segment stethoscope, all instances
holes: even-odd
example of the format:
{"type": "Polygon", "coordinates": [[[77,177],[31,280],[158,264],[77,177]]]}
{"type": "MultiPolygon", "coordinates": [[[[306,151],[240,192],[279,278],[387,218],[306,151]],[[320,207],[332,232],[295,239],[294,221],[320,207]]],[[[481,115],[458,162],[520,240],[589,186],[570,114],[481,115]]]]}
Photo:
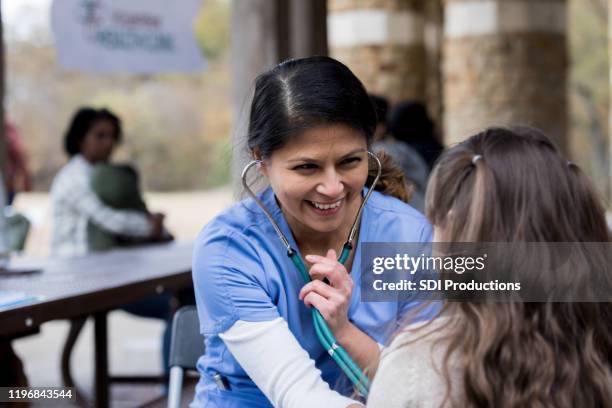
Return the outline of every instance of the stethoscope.
{"type": "MultiPolygon", "coordinates": [[[[342,346],[338,344],[336,339],[321,314],[316,308],[312,308],[313,323],[318,338],[323,347],[356,387],[359,392],[363,397],[367,396],[370,384],[368,378],[353,360],[342,346]]],[[[288,240],[281,230],[279,226],[263,203],[248,186],[246,179],[248,172],[252,167],[261,165],[262,160],[253,160],[245,166],[241,175],[243,187],[265,214],[287,251],[288,256],[301,274],[306,283],[312,280],[303,262],[296,251],[292,248],[288,240]]],[[[350,230],[348,238],[343,246],[338,262],[344,264],[348,258],[353,247],[353,242],[363,209],[374,189],[381,175],[382,167],[380,160],[376,155],[369,151],[368,155],[377,163],[378,168],[376,177],[367,192],[360,206],[356,217],[350,230]]]]}

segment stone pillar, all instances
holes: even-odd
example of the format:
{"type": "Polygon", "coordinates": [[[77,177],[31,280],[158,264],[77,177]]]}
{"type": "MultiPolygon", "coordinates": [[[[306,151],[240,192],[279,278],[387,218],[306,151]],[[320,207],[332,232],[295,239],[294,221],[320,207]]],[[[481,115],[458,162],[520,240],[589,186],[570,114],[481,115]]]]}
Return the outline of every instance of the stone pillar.
{"type": "Polygon", "coordinates": [[[428,112],[435,124],[437,135],[441,135],[442,131],[443,115],[443,98],[442,65],[443,26],[443,7],[442,0],[428,0],[425,4],[424,42],[426,54],[426,70],[425,93],[425,100],[428,112]]]}
{"type": "Polygon", "coordinates": [[[368,91],[385,96],[394,102],[410,99],[425,100],[426,62],[423,31],[424,19],[423,15],[425,0],[328,0],[328,40],[331,56],[343,62],[362,80],[368,91]]]}
{"type": "Polygon", "coordinates": [[[567,24],[567,9],[566,0],[445,0],[444,31],[444,132],[446,145],[458,142],[490,125],[522,124],[535,126],[544,130],[567,153],[567,105],[566,84],[568,60],[566,40],[567,24]]]}
{"type": "Polygon", "coordinates": [[[298,58],[316,55],[328,55],[326,22],[327,16],[327,5],[326,0],[289,0],[289,20],[290,24],[289,31],[289,53],[292,58],[298,58]]]}

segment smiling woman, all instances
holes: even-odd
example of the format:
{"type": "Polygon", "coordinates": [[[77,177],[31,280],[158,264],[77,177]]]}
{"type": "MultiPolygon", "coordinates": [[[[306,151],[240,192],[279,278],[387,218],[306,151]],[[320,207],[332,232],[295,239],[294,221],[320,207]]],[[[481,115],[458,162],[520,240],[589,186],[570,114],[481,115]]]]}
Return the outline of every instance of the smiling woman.
{"type": "MultiPolygon", "coordinates": [[[[194,254],[193,273],[201,330],[206,339],[206,351],[197,364],[201,378],[196,390],[194,406],[221,407],[317,406],[346,407],[359,403],[347,397],[351,392],[345,374],[319,342],[309,308],[316,307],[336,340],[331,349],[339,353],[344,349],[360,369],[370,375],[378,360],[379,347],[407,312],[418,305],[414,303],[360,303],[360,243],[377,241],[418,242],[430,240],[431,228],[422,215],[399,199],[375,191],[365,200],[368,189],[368,150],[376,124],[376,115],[364,87],[346,66],[328,57],[313,57],[285,62],[257,78],[250,116],[248,147],[271,185],[257,197],[267,209],[292,248],[308,267],[312,281],[306,283],[290,259],[266,216],[253,199],[242,201],[223,213],[206,226],[200,235],[194,254]],[[343,265],[336,259],[356,219],[359,227],[353,251],[343,265]]],[[[378,183],[405,196],[402,178],[378,183]]],[[[383,168],[383,174],[394,174],[388,169],[383,168]]]]}
{"type": "Polygon", "coordinates": [[[361,203],[361,193],[368,174],[367,147],[366,140],[362,133],[344,124],[322,125],[307,130],[296,136],[286,145],[274,153],[270,158],[263,161],[262,173],[267,176],[294,234],[300,237],[309,237],[320,245],[332,237],[336,231],[340,233],[341,242],[349,231],[338,231],[344,225],[350,226],[361,203]]]}

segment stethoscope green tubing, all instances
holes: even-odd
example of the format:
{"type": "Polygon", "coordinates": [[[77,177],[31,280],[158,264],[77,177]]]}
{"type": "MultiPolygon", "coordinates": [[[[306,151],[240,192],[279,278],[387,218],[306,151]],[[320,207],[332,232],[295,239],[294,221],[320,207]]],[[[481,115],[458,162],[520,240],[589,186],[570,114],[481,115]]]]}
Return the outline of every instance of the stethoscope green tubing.
{"type": "MultiPolygon", "coordinates": [[[[324,348],[342,369],[349,379],[357,388],[360,394],[365,397],[367,396],[370,384],[367,377],[348,354],[344,348],[338,344],[336,339],[319,311],[313,307],[312,313],[315,330],[318,338],[324,348]]],[[[302,275],[302,278],[307,282],[312,281],[308,273],[305,266],[295,251],[288,255],[302,275]]],[[[338,262],[344,264],[350,253],[351,247],[350,245],[345,244],[338,262]]]]}
{"type": "MultiPolygon", "coordinates": [[[[313,307],[312,312],[315,331],[320,342],[324,348],[356,387],[359,392],[363,397],[367,397],[370,384],[369,379],[357,365],[342,346],[338,344],[336,339],[323,317],[317,309],[313,307]]],[[[249,169],[255,165],[260,164],[261,160],[254,160],[246,165],[241,176],[243,186],[249,195],[251,196],[267,217],[287,250],[287,254],[301,274],[305,282],[311,281],[310,276],[304,264],[294,249],[292,249],[287,239],[274,219],[261,200],[252,191],[248,185],[246,178],[249,169]]],[[[368,151],[368,155],[374,159],[378,166],[377,174],[364,199],[359,209],[355,220],[352,226],[347,240],[344,245],[338,260],[341,264],[345,264],[349,256],[352,249],[352,242],[357,230],[357,225],[363,209],[380,177],[382,170],[382,166],[380,161],[377,156],[368,151]]]]}

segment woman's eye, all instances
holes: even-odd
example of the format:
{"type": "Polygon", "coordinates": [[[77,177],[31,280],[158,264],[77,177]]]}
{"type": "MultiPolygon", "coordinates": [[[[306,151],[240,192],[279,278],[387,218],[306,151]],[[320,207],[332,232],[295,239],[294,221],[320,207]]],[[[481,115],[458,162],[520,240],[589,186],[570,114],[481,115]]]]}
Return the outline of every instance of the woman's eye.
{"type": "Polygon", "coordinates": [[[360,162],[361,160],[361,158],[357,157],[353,157],[345,159],[341,163],[341,165],[352,165],[360,162]]]}
{"type": "Polygon", "coordinates": [[[293,170],[311,170],[316,168],[316,165],[311,163],[306,163],[294,167],[293,170]]]}

